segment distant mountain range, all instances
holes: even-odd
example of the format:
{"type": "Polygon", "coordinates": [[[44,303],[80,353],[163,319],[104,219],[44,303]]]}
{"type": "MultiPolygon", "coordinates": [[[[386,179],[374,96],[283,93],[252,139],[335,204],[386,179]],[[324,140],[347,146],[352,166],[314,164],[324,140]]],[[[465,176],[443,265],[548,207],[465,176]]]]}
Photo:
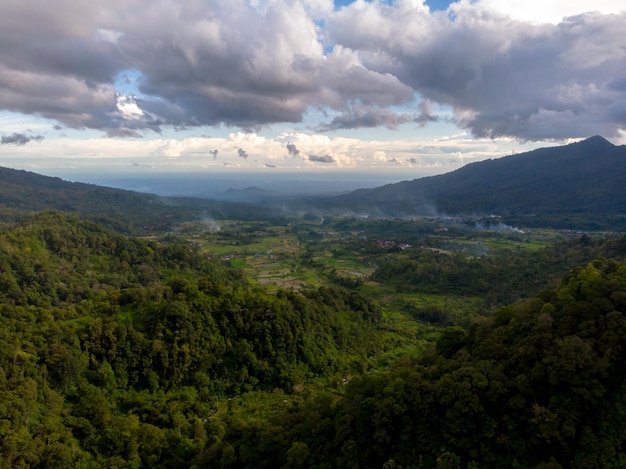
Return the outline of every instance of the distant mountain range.
{"type": "Polygon", "coordinates": [[[0,167],[0,206],[4,208],[10,208],[35,211],[49,209],[57,209],[63,211],[79,211],[85,209],[92,211],[102,211],[112,209],[103,205],[103,200],[123,200],[125,204],[136,204],[155,203],[160,197],[126,190],[109,188],[96,185],[77,182],[69,182],[59,178],[40,175],[32,172],[0,167]]]}
{"type": "MultiPolygon", "coordinates": [[[[285,215],[290,215],[289,205],[299,198],[295,195],[267,190],[252,185],[243,189],[229,189],[210,198],[194,197],[168,197],[86,183],[66,181],[60,178],[41,175],[29,171],[0,167],[0,222],[10,223],[36,212],[45,211],[57,211],[76,214],[124,233],[141,235],[158,232],[169,232],[182,222],[201,220],[208,218],[245,220],[272,219],[280,223],[285,215]]],[[[196,178],[193,183],[199,183],[196,178]]]]}
{"type": "Polygon", "coordinates": [[[129,226],[145,223],[150,214],[157,213],[164,218],[168,215],[167,205],[162,203],[159,197],[151,195],[81,183],[69,182],[56,177],[49,177],[26,171],[0,167],[0,218],[7,220],[19,218],[27,213],[50,210],[82,214],[109,225],[122,224],[129,226]]]}
{"type": "Polygon", "coordinates": [[[510,219],[536,220],[535,224],[544,224],[548,220],[558,220],[561,226],[596,228],[613,227],[617,224],[626,226],[626,146],[616,146],[600,136],[594,136],[583,141],[565,146],[538,149],[530,152],[469,164],[450,173],[387,185],[376,188],[359,190],[327,200],[324,205],[335,210],[350,210],[356,213],[393,216],[421,215],[474,215],[481,216],[496,215],[510,219]]]}
{"type": "Polygon", "coordinates": [[[226,191],[219,200],[184,198],[170,198],[89,184],[68,182],[58,178],[39,175],[31,172],[0,167],[0,221],[14,220],[28,213],[44,210],[55,210],[82,214],[94,220],[125,231],[138,233],[167,230],[177,222],[205,217],[246,219],[264,217],[281,217],[291,212],[336,215],[345,214],[390,217],[423,216],[499,217],[507,223],[525,226],[547,226],[578,229],[593,229],[626,230],[626,146],[615,146],[598,135],[583,141],[565,146],[539,149],[534,151],[470,164],[450,173],[386,185],[371,189],[361,189],[342,195],[294,198],[255,187],[226,191]]]}
{"type": "Polygon", "coordinates": [[[167,231],[174,227],[179,221],[200,220],[207,217],[245,219],[258,217],[266,213],[257,206],[252,207],[248,204],[225,201],[211,201],[206,199],[165,197],[77,182],[68,182],[56,177],[44,176],[31,172],[0,167],[0,222],[11,222],[34,212],[45,211],[58,211],[78,214],[122,232],[137,234],[167,231]]]}

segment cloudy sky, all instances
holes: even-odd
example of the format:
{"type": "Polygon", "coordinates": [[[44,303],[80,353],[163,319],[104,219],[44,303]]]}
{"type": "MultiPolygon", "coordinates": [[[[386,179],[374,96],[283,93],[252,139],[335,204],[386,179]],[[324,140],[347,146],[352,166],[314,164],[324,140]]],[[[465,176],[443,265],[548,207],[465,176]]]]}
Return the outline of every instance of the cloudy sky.
{"type": "Polygon", "coordinates": [[[626,13],[623,0],[463,0],[453,3],[443,0],[170,0],[3,0],[0,4],[0,165],[59,175],[81,172],[154,173],[264,171],[354,171],[403,175],[403,179],[449,171],[469,162],[567,142],[599,134],[618,144],[626,144],[626,13]]]}

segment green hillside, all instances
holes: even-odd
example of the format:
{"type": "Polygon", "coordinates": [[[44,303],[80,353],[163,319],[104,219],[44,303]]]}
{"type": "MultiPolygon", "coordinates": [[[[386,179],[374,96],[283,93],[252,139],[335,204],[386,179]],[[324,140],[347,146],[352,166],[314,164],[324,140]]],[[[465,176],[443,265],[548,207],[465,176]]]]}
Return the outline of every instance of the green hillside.
{"type": "Polygon", "coordinates": [[[251,391],[291,392],[314,378],[349,372],[353,364],[364,360],[377,344],[370,340],[381,311],[356,293],[333,288],[270,295],[251,288],[239,271],[199,255],[184,244],[158,245],[112,233],[90,222],[58,214],[43,214],[25,220],[0,235],[0,467],[151,467],[157,461],[167,467],[187,467],[194,455],[211,442],[206,419],[220,410],[219,400],[251,391]]]}
{"type": "Polygon", "coordinates": [[[188,211],[173,207],[157,196],[97,186],[89,184],[68,182],[58,178],[43,176],[30,172],[0,167],[0,220],[11,221],[19,219],[26,213],[34,213],[44,210],[53,210],[81,214],[99,222],[124,231],[138,232],[163,229],[171,225],[172,219],[178,219],[182,215],[189,215],[188,211]]]}
{"type": "Polygon", "coordinates": [[[65,181],[59,178],[45,176],[30,172],[0,167],[0,222],[11,223],[27,215],[43,211],[56,211],[77,214],[122,232],[136,234],[150,234],[172,230],[181,222],[209,217],[248,219],[256,219],[260,216],[270,217],[270,211],[260,206],[224,201],[212,201],[200,199],[164,197],[82,183],[65,181]]]}
{"type": "Polygon", "coordinates": [[[202,456],[201,462],[209,467],[422,468],[623,468],[626,464],[626,375],[623,365],[626,354],[626,262],[597,261],[572,272],[557,289],[544,291],[537,297],[500,309],[493,317],[479,321],[466,330],[456,326],[448,328],[437,341],[436,348],[417,359],[403,359],[387,370],[369,373],[351,380],[340,395],[318,394],[308,401],[275,414],[269,421],[241,422],[202,456]]]}
{"type": "MultiPolygon", "coordinates": [[[[269,221],[233,222],[209,231],[200,221],[177,225],[181,233],[150,241],[121,234],[110,227],[128,229],[127,218],[152,197],[120,191],[122,206],[107,190],[80,186],[93,205],[69,204],[66,210],[90,217],[44,210],[53,202],[35,200],[28,191],[14,195],[16,223],[5,217],[0,233],[0,468],[98,467],[341,468],[622,468],[626,463],[626,375],[622,367],[626,354],[626,238],[541,230],[500,234],[455,224],[445,227],[433,220],[294,220],[273,226],[269,221]],[[271,263],[270,272],[283,266],[299,280],[263,287],[234,266],[257,260],[271,263]],[[108,211],[107,227],[92,220],[108,211]]],[[[64,182],[44,178],[52,199],[73,201],[78,193],[64,182]]],[[[180,217],[195,213],[203,203],[189,200],[180,217]]],[[[234,206],[232,215],[252,216],[247,205],[234,206]]],[[[28,173],[23,187],[33,187],[38,177],[28,173]]]]}
{"type": "Polygon", "coordinates": [[[451,173],[392,184],[372,189],[363,189],[326,201],[327,208],[340,207],[377,215],[397,216],[418,215],[498,215],[514,221],[522,219],[525,226],[559,226],[592,229],[597,228],[624,229],[626,222],[626,146],[615,146],[601,137],[597,136],[581,142],[559,147],[545,148],[521,154],[469,164],[451,173]]]}
{"type": "MultiPolygon", "coordinates": [[[[623,467],[626,437],[624,360],[626,351],[626,262],[602,258],[570,272],[557,287],[541,291],[537,296],[475,317],[465,325],[442,326],[429,345],[372,367],[371,357],[386,353],[392,325],[382,309],[357,292],[328,285],[314,289],[264,291],[253,287],[240,271],[173,240],[160,244],[123,236],[94,223],[58,213],[42,213],[0,231],[0,467],[198,467],[255,468],[298,467],[325,468],[467,468],[486,467],[552,468],[623,467]]],[[[623,259],[624,238],[598,243],[584,237],[565,244],[564,257],[591,256],[594,250],[623,259]]],[[[418,288],[439,288],[455,281],[445,278],[438,284],[416,282],[418,288]]],[[[388,264],[378,274],[401,284],[404,273],[394,278],[388,264]]],[[[476,264],[477,272],[492,275],[489,265],[476,264]]],[[[435,257],[419,261],[432,266],[442,263],[435,257]]],[[[499,274],[489,280],[497,288],[499,274]]],[[[444,273],[455,269],[444,262],[444,273]]]]}

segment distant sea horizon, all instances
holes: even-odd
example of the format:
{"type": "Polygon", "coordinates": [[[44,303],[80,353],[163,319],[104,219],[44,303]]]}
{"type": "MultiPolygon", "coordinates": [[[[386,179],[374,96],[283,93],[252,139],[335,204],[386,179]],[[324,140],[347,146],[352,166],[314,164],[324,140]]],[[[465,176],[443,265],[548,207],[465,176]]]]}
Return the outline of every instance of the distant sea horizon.
{"type": "Polygon", "coordinates": [[[342,172],[340,173],[280,173],[270,174],[248,173],[233,173],[211,174],[202,173],[142,174],[116,174],[98,173],[64,175],[58,174],[52,175],[73,182],[80,182],[168,197],[186,197],[213,198],[223,196],[228,190],[241,190],[253,187],[287,196],[318,195],[343,193],[364,188],[371,188],[419,177],[405,177],[395,174],[351,173],[342,172]]]}

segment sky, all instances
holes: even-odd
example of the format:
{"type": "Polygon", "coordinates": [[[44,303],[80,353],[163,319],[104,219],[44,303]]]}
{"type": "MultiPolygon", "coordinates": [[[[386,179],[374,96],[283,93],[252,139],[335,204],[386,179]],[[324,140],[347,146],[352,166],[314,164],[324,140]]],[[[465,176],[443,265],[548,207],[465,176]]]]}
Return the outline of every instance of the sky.
{"type": "Polygon", "coordinates": [[[408,179],[451,171],[467,163],[575,141],[598,134],[617,144],[626,144],[626,7],[623,0],[369,0],[54,0],[2,0],[0,8],[0,165],[69,178],[98,174],[134,175],[272,173],[368,174],[408,179]]]}

